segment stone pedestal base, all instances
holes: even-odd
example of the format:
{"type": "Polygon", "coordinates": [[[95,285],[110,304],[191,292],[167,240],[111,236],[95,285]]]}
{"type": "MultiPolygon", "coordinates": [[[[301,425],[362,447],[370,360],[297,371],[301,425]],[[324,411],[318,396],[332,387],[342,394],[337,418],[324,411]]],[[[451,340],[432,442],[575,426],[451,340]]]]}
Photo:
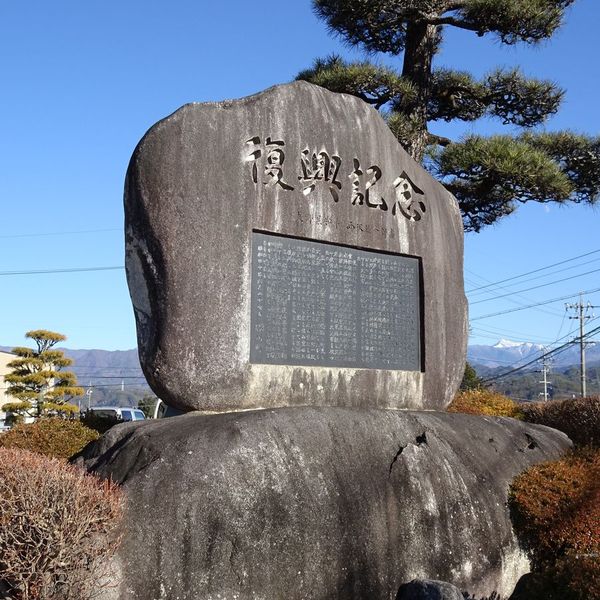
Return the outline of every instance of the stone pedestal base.
{"type": "Polygon", "coordinates": [[[190,414],[180,417],[116,426],[77,459],[89,469],[123,484],[129,500],[124,544],[119,555],[122,583],[112,596],[121,600],[277,599],[393,599],[402,583],[419,577],[447,581],[479,597],[495,592],[507,597],[529,565],[513,533],[507,505],[508,486],[514,476],[532,464],[559,457],[570,445],[568,438],[558,431],[509,419],[429,412],[302,407],[208,415],[190,414]]]}

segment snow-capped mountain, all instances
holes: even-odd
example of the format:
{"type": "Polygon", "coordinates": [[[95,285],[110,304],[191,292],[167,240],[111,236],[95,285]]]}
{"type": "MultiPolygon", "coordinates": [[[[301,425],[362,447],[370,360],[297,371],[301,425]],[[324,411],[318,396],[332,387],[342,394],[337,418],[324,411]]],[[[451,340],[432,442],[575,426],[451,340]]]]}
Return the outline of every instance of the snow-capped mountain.
{"type": "Polygon", "coordinates": [[[540,345],[527,342],[516,342],[505,339],[501,339],[494,346],[476,345],[468,346],[467,359],[469,362],[493,368],[498,367],[518,366],[527,362],[544,353],[544,347],[540,345]]]}
{"type": "Polygon", "coordinates": [[[515,342],[510,340],[502,339],[496,343],[493,347],[498,349],[503,348],[515,348],[524,345],[522,342],[515,342]]]}
{"type": "MultiPolygon", "coordinates": [[[[492,346],[480,345],[468,345],[467,360],[472,364],[493,368],[500,367],[518,367],[539,357],[550,349],[542,345],[529,342],[518,342],[502,339],[492,346]]],[[[557,367],[564,367],[579,364],[579,344],[574,344],[552,358],[553,365],[557,367]]],[[[600,362],[600,344],[589,344],[586,349],[587,361],[590,365],[600,362]]],[[[536,368],[535,364],[530,368],[536,368]]]]}

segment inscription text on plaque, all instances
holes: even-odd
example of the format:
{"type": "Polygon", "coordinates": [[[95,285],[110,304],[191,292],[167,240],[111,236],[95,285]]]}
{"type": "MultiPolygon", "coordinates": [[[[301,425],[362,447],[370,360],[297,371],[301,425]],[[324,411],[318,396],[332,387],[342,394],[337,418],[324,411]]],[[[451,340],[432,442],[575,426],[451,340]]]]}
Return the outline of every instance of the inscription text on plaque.
{"type": "Polygon", "coordinates": [[[419,258],[259,232],[252,232],[251,335],[250,361],[254,363],[420,371],[422,367],[421,352],[421,322],[420,263],[419,258]]]}

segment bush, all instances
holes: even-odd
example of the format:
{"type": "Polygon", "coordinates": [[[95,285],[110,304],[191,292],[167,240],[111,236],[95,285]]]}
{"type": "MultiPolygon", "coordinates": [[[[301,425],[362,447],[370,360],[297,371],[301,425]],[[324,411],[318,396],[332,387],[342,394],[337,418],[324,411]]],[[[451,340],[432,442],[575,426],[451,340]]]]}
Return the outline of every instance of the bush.
{"type": "Polygon", "coordinates": [[[109,481],[102,481],[61,460],[18,449],[0,448],[0,590],[4,589],[14,600],[87,600],[97,591],[98,583],[108,575],[108,564],[118,545],[118,536],[123,509],[122,496],[117,486],[109,481]]]}
{"type": "Polygon", "coordinates": [[[529,422],[540,424],[555,428],[567,434],[574,443],[579,446],[591,445],[600,446],[600,396],[584,398],[532,403],[522,405],[523,419],[529,422]]]}
{"type": "Polygon", "coordinates": [[[0,448],[18,448],[35,452],[51,457],[67,459],[79,451],[91,441],[98,439],[99,433],[86,427],[77,420],[67,420],[59,418],[42,418],[31,424],[18,424],[6,433],[0,436],[0,448]]]}
{"type": "Polygon", "coordinates": [[[510,503],[516,530],[531,557],[534,570],[543,575],[546,587],[553,587],[562,594],[561,598],[579,600],[600,599],[600,494],[600,450],[592,448],[581,448],[560,460],[533,466],[513,480],[510,496],[510,503]]]}
{"type": "Polygon", "coordinates": [[[496,416],[504,416],[516,418],[520,418],[521,414],[519,405],[517,403],[503,395],[486,389],[473,389],[459,392],[452,402],[447,408],[448,412],[455,412],[479,415],[496,416]]]}

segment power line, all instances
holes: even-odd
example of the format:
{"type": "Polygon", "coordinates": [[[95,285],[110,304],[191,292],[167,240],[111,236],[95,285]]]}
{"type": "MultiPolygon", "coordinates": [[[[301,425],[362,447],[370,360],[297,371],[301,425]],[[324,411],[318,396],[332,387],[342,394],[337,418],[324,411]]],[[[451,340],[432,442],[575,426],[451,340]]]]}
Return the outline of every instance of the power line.
{"type": "MultiPolygon", "coordinates": [[[[499,363],[503,363],[511,365],[515,365],[524,360],[527,360],[531,354],[531,353],[525,357],[523,357],[519,360],[515,360],[507,361],[509,360],[491,359],[483,359],[492,362],[499,363]]],[[[550,345],[553,345],[562,340],[570,337],[575,330],[571,330],[561,338],[557,336],[557,339],[550,345]]],[[[552,350],[555,351],[559,348],[563,348],[563,346],[565,351],[570,343],[571,344],[574,342],[569,342],[566,344],[564,344],[552,350]]],[[[533,363],[539,360],[544,356],[535,354],[538,358],[533,359],[533,363]]],[[[591,321],[597,321],[600,317],[594,317],[591,321]]],[[[532,363],[528,361],[528,363],[521,366],[526,366],[532,363]]]]}
{"type": "MultiPolygon", "coordinates": [[[[79,368],[83,367],[91,369],[113,369],[121,371],[128,370],[140,371],[142,367],[124,367],[116,365],[105,365],[105,366],[93,364],[76,362],[75,358],[72,367],[75,368],[79,368]]],[[[118,350],[113,352],[119,352],[118,350]]],[[[105,352],[111,352],[110,350],[105,352]]]]}
{"type": "MultiPolygon", "coordinates": [[[[474,321],[510,313],[522,310],[536,307],[568,299],[575,297],[579,295],[579,293],[569,295],[555,298],[530,305],[506,310],[488,314],[484,315],[478,317],[470,318],[470,321],[474,321]]],[[[585,294],[591,294],[600,291],[600,288],[594,288],[596,289],[589,290],[582,292],[585,294]]]]}
{"type": "Polygon", "coordinates": [[[122,228],[109,228],[105,229],[78,230],[74,231],[52,232],[31,233],[19,234],[0,235],[0,239],[16,238],[37,237],[56,236],[67,235],[84,234],[95,233],[123,231],[122,228]]]}
{"type": "Polygon", "coordinates": [[[140,384],[134,384],[130,383],[123,386],[119,383],[117,384],[110,384],[88,385],[81,385],[77,386],[85,389],[110,388],[117,387],[122,388],[120,387],[138,388],[143,387],[143,388],[147,387],[140,384]]]}
{"type": "Polygon", "coordinates": [[[0,271],[0,276],[23,275],[52,274],[55,273],[64,273],[87,272],[98,271],[119,270],[123,270],[125,266],[108,266],[106,267],[96,267],[74,268],[53,269],[39,270],[8,271],[0,271]]]}
{"type": "Polygon", "coordinates": [[[563,313],[563,317],[560,324],[558,332],[555,340],[554,343],[556,343],[560,337],[560,335],[562,331],[563,325],[564,325],[567,313],[566,309],[565,307],[565,312],[563,313]]]}
{"type": "MultiPolygon", "coordinates": [[[[575,342],[569,341],[564,344],[539,356],[525,364],[515,368],[509,371],[487,379],[483,379],[483,383],[490,383],[520,371],[542,359],[559,354],[564,351],[575,342]]],[[[583,339],[588,337],[596,333],[600,332],[600,326],[599,326],[587,332],[583,337],[583,339]]]]}
{"type": "MultiPolygon", "coordinates": [[[[541,275],[534,277],[528,278],[510,285],[498,285],[499,288],[508,290],[515,285],[519,285],[525,283],[549,277],[565,271],[571,271],[575,268],[577,268],[600,261],[600,257],[595,259],[578,264],[574,266],[571,266],[560,269],[541,275]]],[[[472,291],[466,292],[471,295],[475,295],[479,296],[483,294],[489,294],[494,292],[496,290],[482,290],[478,291],[472,291]]]]}
{"type": "MultiPolygon", "coordinates": [[[[521,307],[531,305],[529,306],[534,306],[531,299],[513,292],[511,292],[511,297],[507,298],[509,302],[521,307]],[[521,299],[522,301],[517,300],[516,298],[512,297],[513,295],[521,299]],[[524,300],[526,304],[523,303],[524,300]]],[[[558,313],[552,309],[548,310],[539,307],[535,307],[534,310],[541,313],[547,314],[553,316],[558,316],[562,313],[558,313]]],[[[489,281],[489,280],[476,274],[472,272],[471,273],[483,281],[489,281]]],[[[502,289],[509,290],[509,286],[504,286],[498,285],[497,288],[502,289]]]]}
{"type": "Polygon", "coordinates": [[[501,329],[488,325],[484,327],[478,325],[471,328],[474,331],[482,331],[486,333],[495,335],[498,340],[498,336],[509,337],[514,341],[529,342],[543,344],[553,343],[557,340],[552,340],[545,338],[540,338],[533,334],[529,335],[523,332],[519,332],[508,329],[501,329]]]}
{"type": "Polygon", "coordinates": [[[469,290],[466,292],[468,293],[479,290],[510,281],[554,267],[569,262],[600,252],[600,249],[598,249],[584,254],[555,263],[524,273],[501,280],[497,282],[490,283],[490,284],[469,290]]]}
{"type": "MultiPolygon", "coordinates": [[[[467,360],[477,364],[481,364],[485,366],[490,366],[483,363],[498,363],[498,367],[502,364],[509,366],[511,366],[519,363],[521,361],[499,359],[495,358],[485,358],[470,356],[467,352],[467,360]]],[[[485,337],[484,335],[480,337],[485,337]]]]}
{"type": "MultiPolygon", "coordinates": [[[[567,350],[569,346],[576,342],[570,341],[554,348],[547,353],[545,352],[537,356],[537,358],[533,359],[533,362],[540,361],[538,360],[543,359],[546,354],[551,354],[555,352],[557,355],[567,350]]],[[[573,328],[562,337],[558,337],[554,343],[555,344],[560,341],[571,337],[575,330],[575,328],[573,328]]],[[[590,322],[597,321],[600,317],[593,317],[590,322]]],[[[531,362],[527,363],[531,365],[531,362]]],[[[521,365],[524,366],[529,366],[527,365],[521,365]]]]}
{"type": "Polygon", "coordinates": [[[144,375],[134,376],[108,376],[84,374],[78,374],[77,373],[78,377],[87,378],[91,378],[96,380],[103,379],[117,379],[121,380],[134,379],[145,379],[144,375]]]}
{"type": "Polygon", "coordinates": [[[598,272],[600,271],[600,269],[595,269],[587,272],[546,283],[520,290],[497,296],[476,301],[470,303],[471,305],[485,302],[502,298],[516,294],[529,291],[543,287],[560,283],[583,276],[598,272]]]}

